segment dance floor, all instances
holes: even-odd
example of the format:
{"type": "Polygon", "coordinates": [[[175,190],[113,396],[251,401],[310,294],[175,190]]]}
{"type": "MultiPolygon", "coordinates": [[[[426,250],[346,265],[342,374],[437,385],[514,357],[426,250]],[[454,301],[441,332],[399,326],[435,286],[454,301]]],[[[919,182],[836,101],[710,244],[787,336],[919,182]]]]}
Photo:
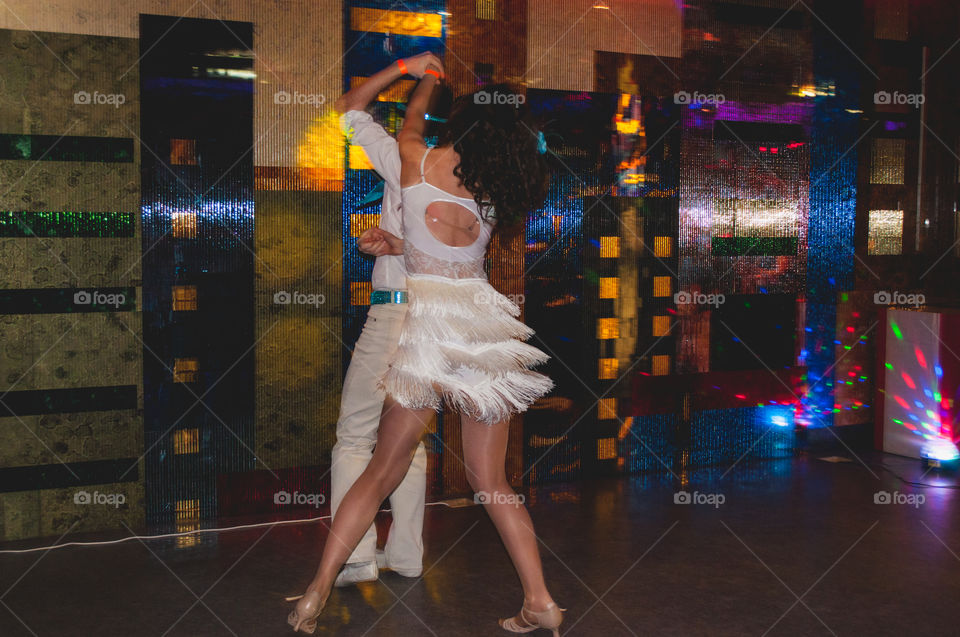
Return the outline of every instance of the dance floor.
{"type": "MultiPolygon", "coordinates": [[[[591,636],[650,635],[672,636],[956,634],[960,578],[960,507],[956,474],[924,474],[918,462],[883,454],[861,455],[865,462],[826,463],[813,454],[790,460],[738,467],[720,478],[720,472],[691,475],[683,489],[707,504],[675,504],[676,484],[636,476],[538,488],[529,495],[549,583],[557,600],[568,609],[563,634],[591,636]],[[911,480],[954,488],[908,487],[893,474],[911,480]],[[902,503],[876,503],[877,493],[886,491],[902,503]]],[[[0,635],[96,635],[102,637],[138,635],[286,635],[284,596],[300,593],[313,572],[326,526],[317,522],[209,534],[190,547],[171,539],[0,556],[0,635]]],[[[519,609],[521,590],[493,527],[480,507],[449,508],[441,505],[428,508],[425,533],[426,555],[423,578],[409,579],[384,571],[379,581],[333,592],[316,634],[362,635],[499,635],[496,619],[519,609]]],[[[2,550],[32,546],[22,542],[3,545],[2,550]]],[[[116,538],[86,535],[83,540],[116,538]]]]}

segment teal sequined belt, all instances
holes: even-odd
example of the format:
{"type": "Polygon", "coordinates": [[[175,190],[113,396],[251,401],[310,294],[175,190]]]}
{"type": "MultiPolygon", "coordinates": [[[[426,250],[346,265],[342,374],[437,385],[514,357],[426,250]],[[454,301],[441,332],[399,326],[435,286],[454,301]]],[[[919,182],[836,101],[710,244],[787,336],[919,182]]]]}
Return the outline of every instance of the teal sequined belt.
{"type": "Polygon", "coordinates": [[[406,290],[376,290],[371,293],[370,301],[370,305],[396,303],[408,303],[408,295],[406,290]]]}

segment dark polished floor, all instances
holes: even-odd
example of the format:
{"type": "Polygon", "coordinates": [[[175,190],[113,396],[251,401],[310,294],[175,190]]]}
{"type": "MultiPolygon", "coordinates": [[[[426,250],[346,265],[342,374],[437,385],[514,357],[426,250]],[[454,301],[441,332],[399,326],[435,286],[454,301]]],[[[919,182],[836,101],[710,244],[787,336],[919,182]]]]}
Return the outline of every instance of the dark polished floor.
{"type": "MultiPolygon", "coordinates": [[[[611,637],[625,635],[715,636],[768,635],[954,635],[960,633],[960,502],[956,489],[907,486],[881,465],[912,481],[957,485],[957,474],[924,474],[918,462],[892,456],[859,454],[866,462],[832,464],[809,456],[752,467],[739,466],[719,479],[723,469],[691,477],[686,491],[725,496],[724,504],[675,504],[672,482],[646,478],[608,479],[539,489],[529,496],[549,582],[558,601],[568,608],[564,634],[611,637]],[[874,493],[924,494],[923,504],[876,504],[874,493]]],[[[0,554],[0,636],[245,635],[268,636],[288,634],[284,619],[289,607],[282,597],[298,593],[311,576],[325,527],[316,523],[213,534],[196,547],[177,549],[172,539],[101,547],[72,547],[44,553],[0,554]]],[[[427,510],[426,573],[416,581],[385,572],[380,581],[334,592],[317,634],[360,635],[499,635],[496,618],[518,610],[521,590],[492,526],[479,506],[453,509],[437,506],[427,510]]]]}

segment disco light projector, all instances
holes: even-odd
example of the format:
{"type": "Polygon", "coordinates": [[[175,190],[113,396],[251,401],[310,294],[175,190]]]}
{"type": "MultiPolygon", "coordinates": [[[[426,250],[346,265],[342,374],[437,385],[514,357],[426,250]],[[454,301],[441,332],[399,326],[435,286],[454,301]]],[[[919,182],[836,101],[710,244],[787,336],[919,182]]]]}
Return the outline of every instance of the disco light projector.
{"type": "Polygon", "coordinates": [[[960,464],[960,453],[954,443],[947,439],[939,438],[930,441],[923,445],[921,452],[921,457],[924,461],[925,466],[931,468],[956,470],[960,464]]]}

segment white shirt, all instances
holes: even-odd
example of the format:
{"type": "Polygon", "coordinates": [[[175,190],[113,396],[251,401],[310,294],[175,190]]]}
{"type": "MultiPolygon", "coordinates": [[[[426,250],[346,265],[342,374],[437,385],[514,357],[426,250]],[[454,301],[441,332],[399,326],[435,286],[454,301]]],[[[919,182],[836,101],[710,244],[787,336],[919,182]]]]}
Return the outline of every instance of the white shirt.
{"type": "MultiPolygon", "coordinates": [[[[349,136],[352,128],[351,144],[361,146],[378,174],[385,180],[379,227],[402,239],[400,178],[401,170],[401,163],[397,141],[365,111],[351,110],[341,116],[340,122],[343,133],[349,136]]],[[[371,279],[373,290],[405,290],[407,273],[402,256],[386,255],[376,258],[371,279]]]]}

